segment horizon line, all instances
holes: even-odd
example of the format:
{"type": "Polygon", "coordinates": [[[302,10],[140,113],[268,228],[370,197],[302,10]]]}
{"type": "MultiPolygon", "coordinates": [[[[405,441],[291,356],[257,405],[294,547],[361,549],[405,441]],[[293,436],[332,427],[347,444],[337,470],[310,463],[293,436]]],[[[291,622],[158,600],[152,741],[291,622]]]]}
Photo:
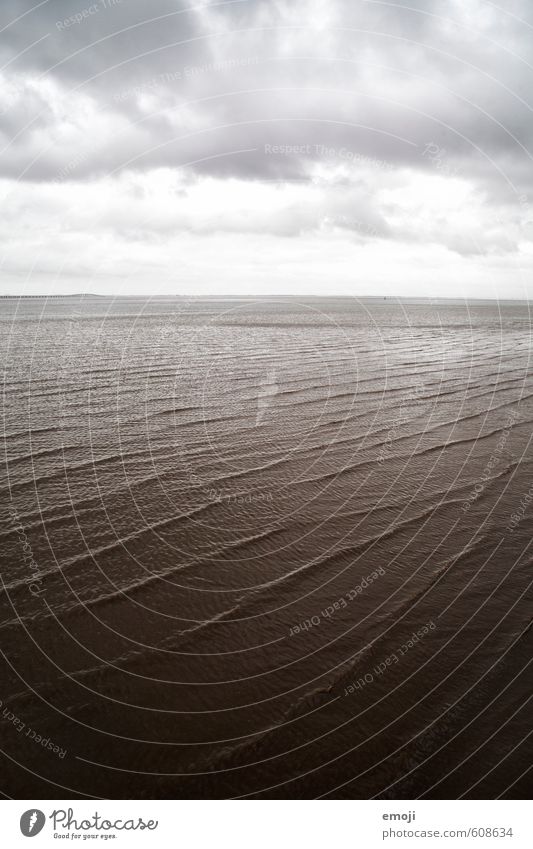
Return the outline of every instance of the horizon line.
{"type": "Polygon", "coordinates": [[[74,292],[72,293],[20,294],[0,294],[0,299],[14,299],[18,300],[76,298],[106,298],[110,299],[131,298],[146,300],[164,299],[233,300],[285,300],[289,299],[356,300],[388,301],[415,300],[427,302],[443,302],[447,301],[478,302],[488,301],[496,303],[505,302],[511,302],[528,304],[533,303],[533,299],[525,298],[489,296],[482,297],[476,296],[436,296],[414,295],[384,295],[310,294],[265,294],[241,295],[228,293],[220,294],[197,294],[181,293],[169,294],[159,293],[154,295],[136,293],[106,294],[90,292],[74,292]]]}

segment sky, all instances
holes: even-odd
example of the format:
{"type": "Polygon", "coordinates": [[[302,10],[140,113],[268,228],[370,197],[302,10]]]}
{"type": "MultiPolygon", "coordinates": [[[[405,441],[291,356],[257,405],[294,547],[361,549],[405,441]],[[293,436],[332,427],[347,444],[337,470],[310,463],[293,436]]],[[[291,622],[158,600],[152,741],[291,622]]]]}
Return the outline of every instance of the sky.
{"type": "Polygon", "coordinates": [[[532,0],[389,0],[232,0],[225,2],[147,0],[2,0],[0,11],[0,229],[0,294],[56,294],[78,292],[151,295],[366,295],[505,298],[533,298],[533,5],[532,0]]]}

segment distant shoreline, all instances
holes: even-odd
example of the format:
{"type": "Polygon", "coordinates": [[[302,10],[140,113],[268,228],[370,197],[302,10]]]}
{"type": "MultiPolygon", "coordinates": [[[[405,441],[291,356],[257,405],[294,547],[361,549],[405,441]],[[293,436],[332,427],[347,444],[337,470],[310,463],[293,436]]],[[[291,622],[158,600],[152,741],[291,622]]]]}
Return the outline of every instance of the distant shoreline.
{"type": "Polygon", "coordinates": [[[446,304],[455,305],[472,304],[492,306],[496,304],[506,305],[533,304],[531,300],[508,298],[504,299],[492,298],[452,298],[405,296],[380,296],[364,295],[360,296],[338,295],[240,295],[190,295],[186,294],[166,295],[107,295],[91,293],[75,293],[71,294],[23,295],[0,295],[0,300],[19,300],[23,301],[40,300],[65,300],[84,299],[144,301],[157,302],[182,300],[202,302],[233,302],[246,303],[275,301],[318,302],[331,301],[352,303],[356,302],[378,304],[409,304],[432,305],[446,304]]]}

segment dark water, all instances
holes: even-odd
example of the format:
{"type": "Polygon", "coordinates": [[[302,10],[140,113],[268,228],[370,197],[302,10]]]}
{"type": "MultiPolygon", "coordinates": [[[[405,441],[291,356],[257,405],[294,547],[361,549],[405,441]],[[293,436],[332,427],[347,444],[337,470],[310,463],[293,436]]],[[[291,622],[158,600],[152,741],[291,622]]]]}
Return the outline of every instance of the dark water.
{"type": "Polygon", "coordinates": [[[531,320],[526,306],[360,303],[340,299],[272,302],[74,299],[0,301],[0,344],[3,357],[5,470],[2,482],[1,705],[2,791],[18,798],[113,797],[449,798],[522,797],[528,784],[531,676],[532,454],[531,320]]]}

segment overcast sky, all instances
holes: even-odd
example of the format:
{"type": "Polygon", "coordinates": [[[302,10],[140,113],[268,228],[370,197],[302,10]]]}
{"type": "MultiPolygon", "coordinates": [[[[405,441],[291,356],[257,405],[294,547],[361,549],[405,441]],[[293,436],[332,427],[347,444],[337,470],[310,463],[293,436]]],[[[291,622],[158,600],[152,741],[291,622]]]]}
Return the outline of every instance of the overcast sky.
{"type": "Polygon", "coordinates": [[[2,293],[53,293],[86,291],[114,294],[369,294],[533,298],[533,1],[507,0],[501,4],[479,0],[237,0],[215,3],[174,0],[61,0],[2,0],[0,11],[0,160],[2,293]]]}

